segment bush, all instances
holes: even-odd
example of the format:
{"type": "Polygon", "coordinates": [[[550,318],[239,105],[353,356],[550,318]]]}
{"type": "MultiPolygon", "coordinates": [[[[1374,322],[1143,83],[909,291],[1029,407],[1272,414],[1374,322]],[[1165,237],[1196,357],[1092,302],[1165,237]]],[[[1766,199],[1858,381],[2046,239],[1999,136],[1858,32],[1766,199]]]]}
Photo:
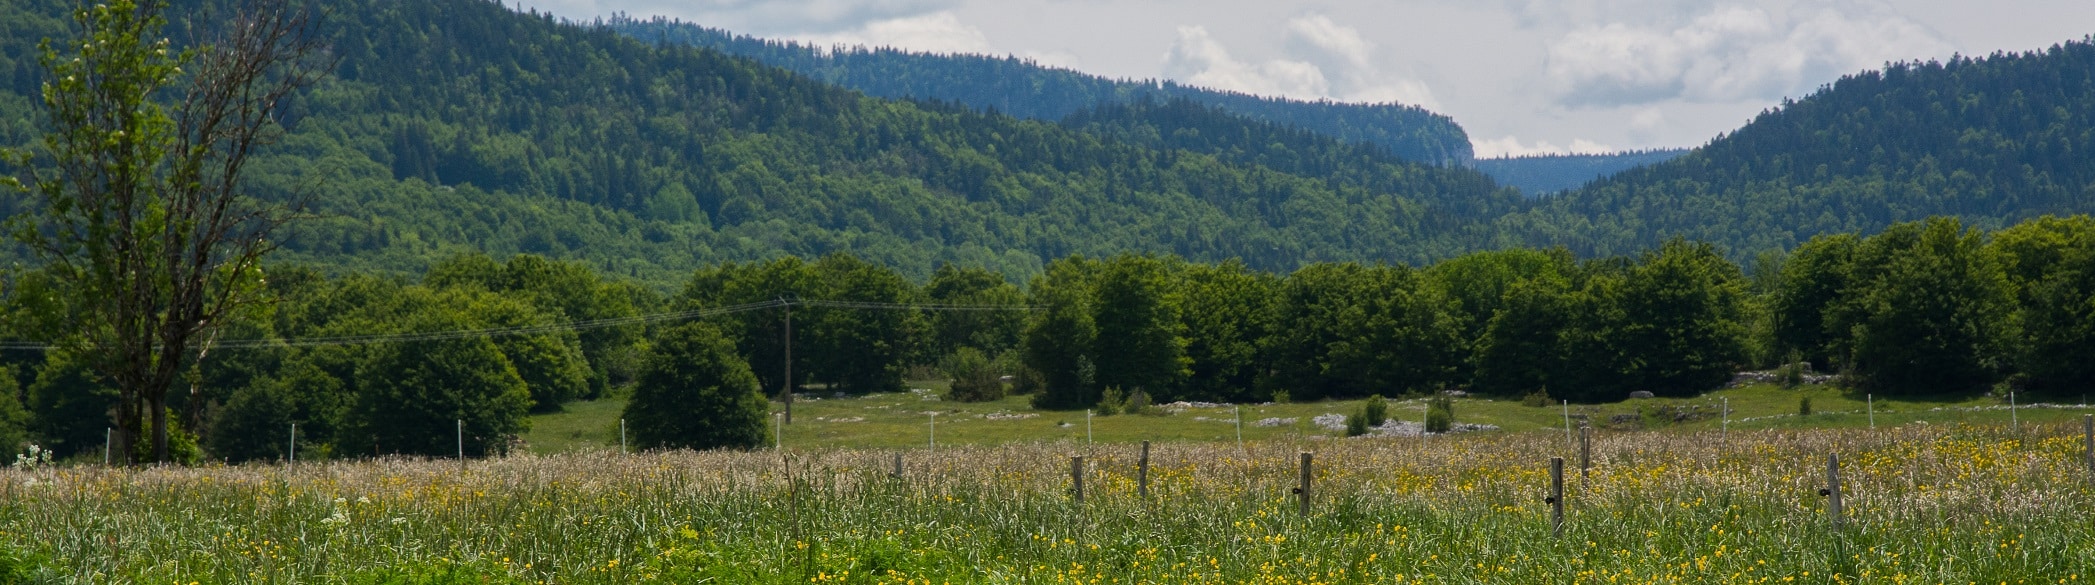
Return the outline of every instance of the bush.
{"type": "Polygon", "coordinates": [[[1775,373],[1780,387],[1787,389],[1794,388],[1803,384],[1804,363],[1792,362],[1779,367],[1775,373]]]}
{"type": "Polygon", "coordinates": [[[1126,414],[1145,415],[1156,414],[1156,410],[1151,405],[1151,399],[1145,391],[1138,387],[1128,396],[1122,406],[1121,411],[1126,414]]]}
{"type": "Polygon", "coordinates": [[[1371,425],[1368,423],[1369,417],[1366,413],[1366,408],[1364,407],[1361,413],[1346,418],[1346,436],[1350,437],[1366,435],[1371,425]]]}
{"type": "Polygon", "coordinates": [[[1539,389],[1522,397],[1522,405],[1532,407],[1547,407],[1557,404],[1548,394],[1546,389],[1539,389]]]}
{"type": "Polygon", "coordinates": [[[689,323],[664,331],[645,360],[624,413],[637,444],[643,448],[752,448],[764,443],[768,429],[768,400],[760,393],[757,379],[729,341],[711,324],[689,323]]]}
{"type": "Polygon", "coordinates": [[[998,370],[986,355],[973,348],[963,347],[943,359],[941,368],[952,380],[946,399],[961,402],[981,402],[999,400],[1007,394],[998,370]]]}
{"type": "Polygon", "coordinates": [[[1362,406],[1361,416],[1365,419],[1364,424],[1369,427],[1378,427],[1388,420],[1388,406],[1386,400],[1378,394],[1369,397],[1362,406]]]}
{"type": "Polygon", "coordinates": [[[1807,416],[1812,414],[1812,408],[1810,396],[1802,396],[1799,401],[1798,412],[1799,416],[1807,416]]]}
{"type": "Polygon", "coordinates": [[[1454,416],[1452,410],[1452,398],[1443,395],[1434,397],[1428,401],[1428,408],[1425,420],[1426,431],[1432,433],[1444,433],[1451,429],[1454,416]]]}
{"type": "Polygon", "coordinates": [[[1119,414],[1125,399],[1121,390],[1117,387],[1108,387],[1102,393],[1101,399],[1095,406],[1095,414],[1102,416],[1107,416],[1119,414]]]}

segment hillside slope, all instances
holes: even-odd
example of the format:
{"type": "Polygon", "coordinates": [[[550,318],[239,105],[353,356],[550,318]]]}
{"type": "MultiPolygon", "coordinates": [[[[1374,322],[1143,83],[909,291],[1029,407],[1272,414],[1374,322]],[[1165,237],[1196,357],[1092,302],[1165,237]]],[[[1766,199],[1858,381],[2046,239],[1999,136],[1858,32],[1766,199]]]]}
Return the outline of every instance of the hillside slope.
{"type": "Polygon", "coordinates": [[[1474,159],[1469,166],[1491,177],[1500,184],[1518,189],[1530,197],[1560,193],[1576,189],[1590,182],[1634,168],[1663,162],[1688,153],[1689,149],[1655,149],[1604,154],[1564,154],[1474,159]]]}
{"type": "Polygon", "coordinates": [[[1996,228],[2043,214],[2085,213],[2095,209],[2095,45],[2084,39],[2037,52],[1894,65],[1884,70],[1850,75],[1811,95],[1763,113],[1747,125],[1677,159],[1615,175],[1504,220],[1500,225],[1533,241],[1561,243],[1585,253],[1623,253],[1675,235],[1723,243],[1736,255],[1792,246],[1816,234],[1844,232],[1873,233],[1892,223],[1950,214],[1981,228],[1996,228]]]}
{"type": "MultiPolygon", "coordinates": [[[[435,259],[466,250],[589,259],[610,272],[675,283],[692,268],[721,261],[848,251],[920,276],[942,261],[956,261],[1025,276],[1049,259],[1074,253],[1169,252],[1195,259],[1243,258],[1251,266],[1283,271],[1313,260],[1421,261],[1495,243],[1488,220],[1519,207],[1518,197],[1468,169],[1423,166],[1321,138],[1300,142],[1292,160],[1240,158],[1229,140],[1201,144],[1201,151],[971,110],[873,98],[748,60],[705,49],[652,45],[600,28],[578,26],[476,0],[353,0],[330,4],[329,36],[341,61],[336,76],[302,96],[282,141],[252,165],[250,178],[267,192],[312,192],[325,219],[307,224],[286,243],[286,258],[351,269],[415,274],[435,259]],[[1308,167],[1319,159],[1344,168],[1308,167]]],[[[0,22],[32,23],[4,38],[8,55],[28,55],[37,38],[63,35],[63,0],[32,0],[0,6],[0,22]]],[[[41,74],[31,57],[5,63],[0,132],[19,144],[36,115],[28,106],[41,74]]],[[[1232,117],[1209,117],[1211,136],[1264,136],[1273,129],[1232,117]]],[[[187,38],[181,20],[199,12],[192,1],[179,3],[172,38],[187,38]]],[[[22,203],[0,201],[1,212],[22,203]]]]}
{"type": "Polygon", "coordinates": [[[1356,104],[1263,97],[1159,81],[1119,80],[1041,65],[1026,59],[968,54],[930,54],[883,48],[852,47],[838,50],[733,34],[728,31],[658,17],[645,20],[620,17],[606,21],[608,27],[647,41],[705,47],[747,57],[875,96],[952,102],[1030,119],[1057,120],[1082,110],[1120,102],[1186,100],[1263,121],[1298,127],[1344,141],[1378,145],[1407,160],[1439,164],[1462,163],[1473,157],[1468,136],[1451,118],[1418,107],[1398,104],[1356,104]]]}

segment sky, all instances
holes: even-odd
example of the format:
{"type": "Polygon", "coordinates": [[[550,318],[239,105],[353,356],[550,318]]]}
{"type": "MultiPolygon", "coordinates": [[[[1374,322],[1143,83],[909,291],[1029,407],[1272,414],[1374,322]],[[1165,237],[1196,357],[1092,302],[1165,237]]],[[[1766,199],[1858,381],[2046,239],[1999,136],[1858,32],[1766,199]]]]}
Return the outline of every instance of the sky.
{"type": "Polygon", "coordinates": [[[2095,0],[1775,0],[1730,2],[1701,0],[1002,0],[502,0],[508,4],[583,20],[620,12],[636,17],[665,16],[740,33],[834,45],[888,46],[929,52],[1016,55],[1050,65],[1118,78],[1171,80],[1214,88],[1297,98],[1415,104],[1450,116],[1467,130],[1479,157],[1697,146],[1789,98],[1801,98],[1845,74],[1883,67],[1884,63],[2035,50],[2095,34],[2095,0]]]}

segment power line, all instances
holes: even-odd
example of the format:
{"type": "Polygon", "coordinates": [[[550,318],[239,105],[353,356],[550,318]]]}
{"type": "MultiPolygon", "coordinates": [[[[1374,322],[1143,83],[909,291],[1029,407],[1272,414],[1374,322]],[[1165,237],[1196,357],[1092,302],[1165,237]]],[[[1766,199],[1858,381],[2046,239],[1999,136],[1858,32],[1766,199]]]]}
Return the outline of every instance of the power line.
{"type": "MultiPolygon", "coordinates": [[[[481,337],[495,337],[581,331],[650,323],[687,320],[791,306],[801,306],[864,310],[972,311],[1034,311],[1045,307],[1026,305],[970,305],[930,303],[918,304],[866,301],[801,300],[772,300],[721,307],[551,324],[425,332],[332,336],[291,339],[274,339],[270,338],[221,340],[213,347],[224,349],[245,349],[283,347],[307,347],[451,340],[481,337]]],[[[47,351],[58,346],[33,342],[0,340],[0,350],[47,351]]]]}

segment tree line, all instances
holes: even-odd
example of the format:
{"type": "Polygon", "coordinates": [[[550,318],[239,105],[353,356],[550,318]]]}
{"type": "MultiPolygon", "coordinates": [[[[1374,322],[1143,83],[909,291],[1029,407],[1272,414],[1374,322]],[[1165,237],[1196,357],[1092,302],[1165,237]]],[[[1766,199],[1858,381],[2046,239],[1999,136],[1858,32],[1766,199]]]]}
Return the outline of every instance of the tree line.
{"type": "MultiPolygon", "coordinates": [[[[280,266],[269,270],[267,311],[223,333],[226,340],[266,340],[212,350],[169,404],[179,456],[240,461],[283,457],[290,425],[297,423],[303,457],[454,453],[454,421],[463,420],[469,456],[509,450],[533,413],[555,411],[573,400],[625,394],[637,442],[644,446],[755,446],[768,438],[766,402],[785,387],[790,352],[792,385],[801,392],[898,392],[910,374],[954,379],[953,400],[995,399],[1017,391],[1045,409],[1119,408],[1130,400],[1252,402],[1416,395],[1457,388],[1490,396],[1593,402],[1621,400],[1634,391],[1685,397],[1720,387],[1738,370],[1801,363],[1836,373],[1854,390],[1900,396],[1967,395],[2004,387],[2075,396],[2095,383],[2095,221],[2077,216],[2038,219],[1990,234],[1945,218],[1901,224],[1875,235],[1832,235],[1740,267],[1711,245],[1675,239],[1632,256],[1579,259],[1564,249],[1514,249],[1470,254],[1430,265],[1319,263],[1285,274],[1253,270],[1241,262],[1201,263],[1160,255],[1071,256],[1052,262],[1022,288],[991,270],[945,265],[919,283],[890,268],[844,254],[718,265],[695,271],[681,289],[668,294],[576,264],[523,254],[503,261],[472,253],[444,260],[417,281],[280,266]],[[537,328],[520,335],[431,335],[381,343],[358,342],[357,337],[496,329],[537,328]],[[686,319],[647,320],[643,316],[767,304],[757,309],[686,319]]],[[[116,396],[75,350],[0,351],[0,442],[37,442],[67,457],[99,454],[116,396]]],[[[40,303],[33,274],[10,284],[5,339],[36,338],[20,328],[40,303]]]]}
{"type": "MultiPolygon", "coordinates": [[[[1019,118],[940,103],[879,99],[716,50],[642,42],[607,28],[566,23],[479,0],[414,2],[360,0],[332,4],[321,34],[336,69],[288,102],[281,139],[256,151],[244,174],[256,195],[278,201],[304,196],[316,218],[281,238],[282,258],[333,268],[413,277],[449,255],[468,250],[589,260],[605,271],[671,285],[699,267],[789,254],[813,258],[841,250],[923,278],[944,262],[1031,276],[1050,258],[1143,249],[1206,261],[1239,258],[1262,270],[1289,270],[1310,259],[1393,258],[1417,262],[1491,244],[1482,220],[1516,209],[1519,197],[1472,170],[1414,163],[1370,147],[1225,113],[1215,106],[1166,100],[1129,104],[1081,125],[1019,118]]],[[[27,144],[48,127],[33,105],[49,75],[30,55],[42,38],[66,38],[66,0],[30,0],[0,5],[0,132],[7,145],[27,144]]],[[[169,6],[166,36],[177,46],[239,3],[225,0],[180,0],[169,6]]],[[[0,191],[0,216],[27,212],[30,202],[0,191]]]]}
{"type": "Polygon", "coordinates": [[[1085,110],[1119,103],[1185,100],[1260,121],[1297,127],[1345,142],[1372,144],[1407,160],[1439,165],[1466,162],[1473,156],[1466,132],[1450,118],[1416,106],[1392,103],[1360,104],[1275,98],[1184,85],[1166,80],[1118,80],[1040,64],[1027,59],[967,54],[932,54],[882,47],[820,47],[796,42],[769,40],[661,17],[642,20],[619,15],[601,23],[614,31],[650,42],[704,47],[744,57],[878,97],[950,102],[1022,118],[1055,121],[1085,110]]]}

